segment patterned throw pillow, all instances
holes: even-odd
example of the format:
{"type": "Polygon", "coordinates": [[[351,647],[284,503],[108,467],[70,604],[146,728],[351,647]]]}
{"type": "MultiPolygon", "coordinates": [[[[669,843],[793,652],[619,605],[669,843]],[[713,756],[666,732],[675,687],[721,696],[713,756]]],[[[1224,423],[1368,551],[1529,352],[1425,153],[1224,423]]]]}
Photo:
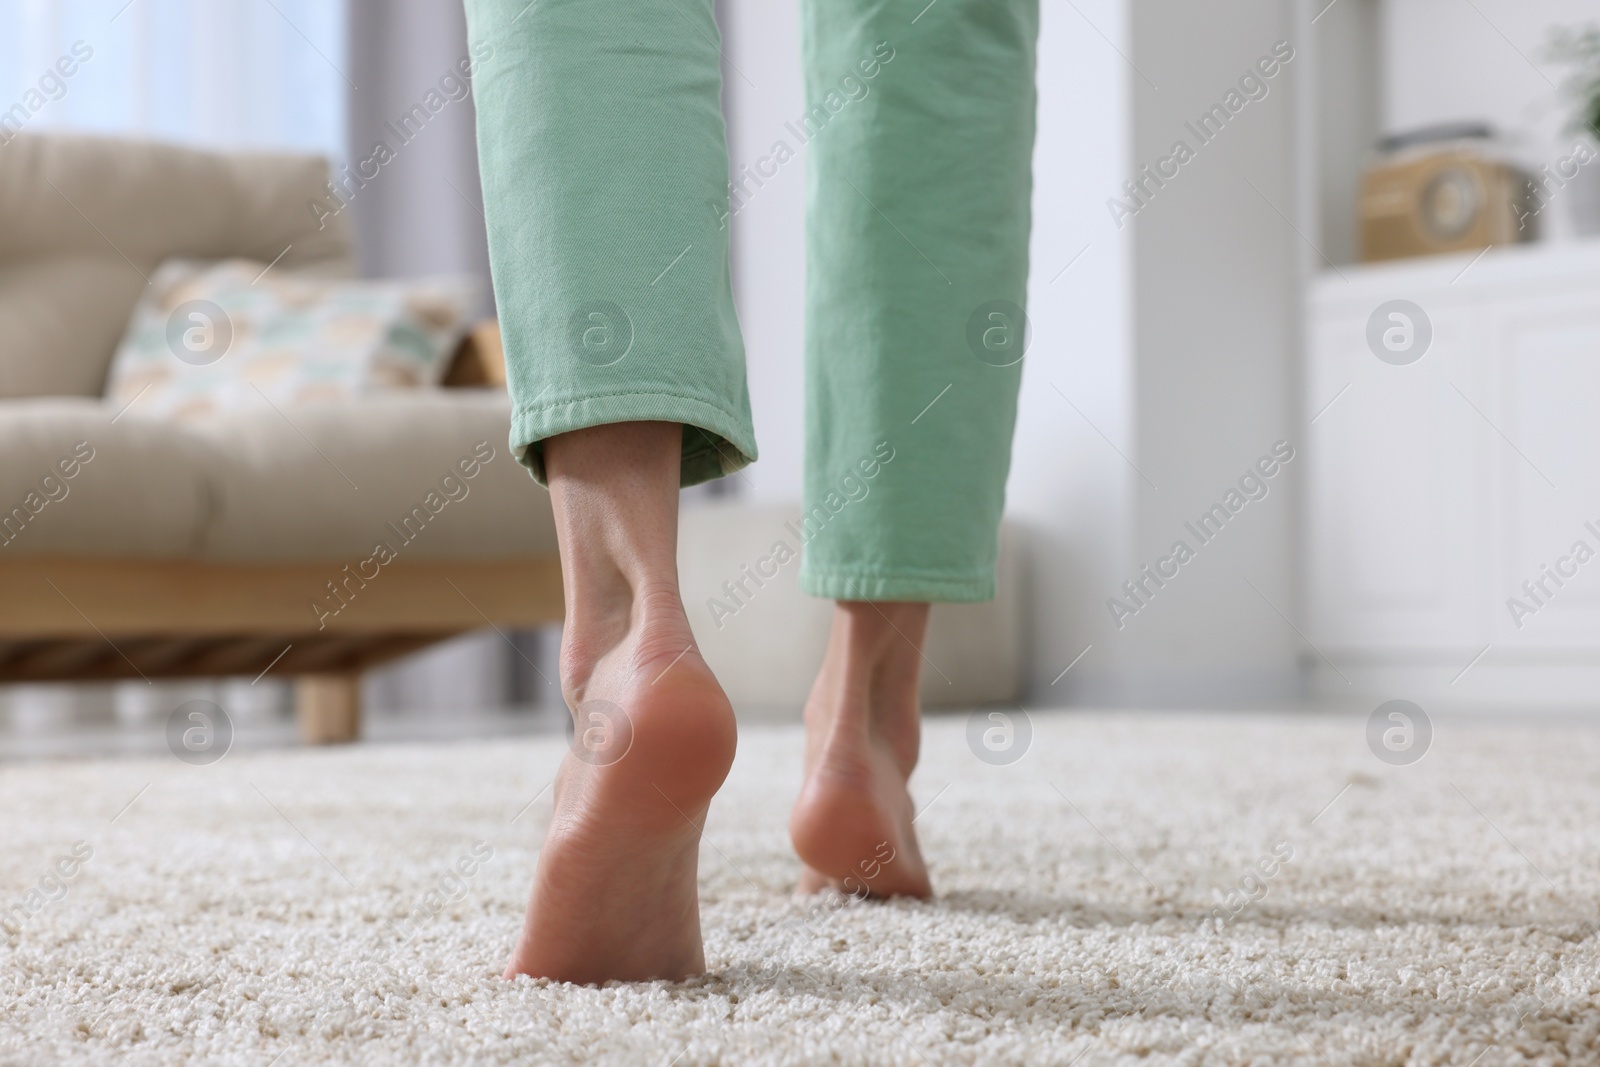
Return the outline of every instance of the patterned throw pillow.
{"type": "Polygon", "coordinates": [[[240,259],[209,264],[173,259],[156,270],[112,361],[106,391],[108,402],[141,416],[183,419],[246,406],[291,406],[314,401],[347,400],[376,392],[439,384],[451,356],[469,327],[481,295],[480,283],[469,277],[400,281],[363,281],[298,275],[240,259]]]}

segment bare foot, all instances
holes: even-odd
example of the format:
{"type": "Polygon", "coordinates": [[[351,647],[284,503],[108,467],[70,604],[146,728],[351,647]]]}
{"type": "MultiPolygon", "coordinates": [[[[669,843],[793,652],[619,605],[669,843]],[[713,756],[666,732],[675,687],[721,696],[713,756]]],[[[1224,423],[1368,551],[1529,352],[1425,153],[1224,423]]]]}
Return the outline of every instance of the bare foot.
{"type": "Polygon", "coordinates": [[[525,924],[505,976],[522,973],[580,983],[680,978],[704,971],[697,893],[698,845],[709,802],[724,780],[734,754],[736,732],[732,708],[696,649],[674,592],[641,604],[624,640],[598,658],[587,680],[569,684],[569,705],[577,709],[574,750],[565,757],[554,788],[555,814],[541,853],[525,924]]]}
{"type": "Polygon", "coordinates": [[[807,866],[798,886],[802,893],[831,888],[858,896],[932,896],[932,890],[912,824],[916,812],[907,785],[919,755],[920,725],[917,684],[928,605],[839,602],[826,656],[805,708],[807,734],[806,777],[790,819],[791,842],[807,866]]]}
{"type": "Polygon", "coordinates": [[[601,427],[555,438],[545,444],[561,540],[568,612],[562,651],[563,692],[575,718],[575,738],[554,783],[555,815],[541,851],[523,929],[505,972],[582,983],[682,978],[705,971],[697,895],[698,844],[709,804],[732,764],[737,736],[732,708],[694,644],[677,590],[675,569],[678,427],[668,441],[654,440],[648,428],[664,425],[640,423],[601,427]],[[613,437],[567,455],[550,445],[607,431],[613,437]],[[650,476],[631,486],[609,484],[632,463],[650,476]],[[671,458],[666,471],[648,469],[664,454],[671,458]]]}

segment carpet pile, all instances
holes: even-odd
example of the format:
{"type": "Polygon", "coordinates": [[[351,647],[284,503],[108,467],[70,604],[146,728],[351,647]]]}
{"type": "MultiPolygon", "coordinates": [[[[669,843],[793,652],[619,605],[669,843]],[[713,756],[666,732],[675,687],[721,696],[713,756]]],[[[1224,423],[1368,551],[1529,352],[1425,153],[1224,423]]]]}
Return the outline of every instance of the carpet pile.
{"type": "Polygon", "coordinates": [[[206,767],[168,759],[11,765],[0,773],[0,1064],[567,1064],[1140,1064],[1468,1065],[1600,1064],[1600,724],[1440,719],[1425,758],[1404,767],[1382,762],[1368,747],[1365,719],[1303,715],[1034,713],[1023,758],[1000,766],[977,758],[987,720],[932,719],[916,784],[920,831],[939,897],[931,902],[797,899],[784,821],[798,785],[799,728],[747,727],[730,781],[712,810],[700,870],[709,975],[686,982],[585,988],[498,976],[518,929],[561,738],[234,754],[206,767]]]}

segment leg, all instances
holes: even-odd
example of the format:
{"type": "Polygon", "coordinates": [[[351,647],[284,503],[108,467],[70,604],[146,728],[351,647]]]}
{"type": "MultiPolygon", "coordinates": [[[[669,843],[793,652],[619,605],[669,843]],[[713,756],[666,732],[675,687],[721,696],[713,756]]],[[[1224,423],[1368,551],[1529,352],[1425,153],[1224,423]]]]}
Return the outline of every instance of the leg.
{"type": "Polygon", "coordinates": [[[930,609],[927,603],[881,603],[839,601],[825,659],[805,709],[807,735],[805,784],[791,816],[791,839],[807,867],[799,887],[805,893],[830,887],[858,895],[927,897],[931,889],[911,823],[916,811],[906,785],[917,761],[920,739],[918,680],[921,667],[920,649],[930,609]]]}
{"type": "Polygon", "coordinates": [[[310,744],[338,743],[356,740],[360,733],[361,702],[360,695],[360,674],[304,675],[296,679],[295,712],[301,741],[310,744]]]}
{"type": "Polygon", "coordinates": [[[679,478],[686,486],[730,473],[756,459],[741,340],[731,292],[727,231],[728,161],[720,99],[722,65],[711,0],[467,0],[480,165],[492,273],[513,408],[510,441],[513,451],[541,482],[548,480],[543,441],[572,430],[619,422],[657,421],[683,424],[679,478]]]}
{"type": "Polygon", "coordinates": [[[1034,51],[1038,25],[1038,0],[944,0],[923,10],[845,0],[805,0],[804,49],[808,100],[826,104],[810,114],[806,354],[807,364],[806,545],[800,580],[807,592],[840,600],[827,657],[807,707],[810,769],[790,826],[795,846],[810,868],[802,885],[813,888],[860,875],[880,835],[898,831],[897,858],[865,887],[877,894],[930,892],[911,828],[906,782],[918,751],[917,682],[928,601],[979,601],[994,596],[994,566],[1027,329],[1024,316],[1034,116],[1034,51]]]}
{"type": "Polygon", "coordinates": [[[733,756],[732,709],[693,646],[678,594],[675,554],[678,487],[730,472],[756,458],[741,345],[732,299],[727,244],[728,164],[720,102],[721,59],[711,0],[467,0],[487,231],[512,399],[511,448],[536,477],[550,486],[560,540],[567,614],[562,656],[563,689],[577,723],[576,746],[556,777],[556,817],[542,850],[526,922],[507,970],[583,982],[679,977],[703,970],[695,880],[700,825],[733,756]]]}
{"type": "Polygon", "coordinates": [[[679,597],[675,562],[681,426],[665,423],[625,423],[577,431],[544,441],[562,560],[567,614],[561,658],[563,692],[575,718],[574,750],[565,757],[555,782],[555,816],[542,849],[523,931],[506,971],[583,982],[684,977],[704,970],[696,887],[699,838],[710,800],[727,774],[735,749],[733,709],[696,649],[679,597]]]}

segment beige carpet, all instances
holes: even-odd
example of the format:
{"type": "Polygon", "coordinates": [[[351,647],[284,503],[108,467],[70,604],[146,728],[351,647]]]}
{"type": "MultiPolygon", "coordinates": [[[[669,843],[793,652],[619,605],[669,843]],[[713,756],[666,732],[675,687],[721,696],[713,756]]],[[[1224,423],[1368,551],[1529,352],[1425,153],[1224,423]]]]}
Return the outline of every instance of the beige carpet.
{"type": "Polygon", "coordinates": [[[690,983],[581,988],[497,977],[516,927],[549,797],[537,800],[556,762],[559,741],[517,741],[241,755],[201,768],[170,760],[0,767],[0,892],[21,932],[0,945],[0,1064],[248,1064],[845,1064],[1592,1064],[1600,1063],[1600,724],[1544,722],[1516,730],[1471,720],[1438,722],[1431,752],[1415,766],[1389,767],[1367,751],[1362,718],[1036,714],[1031,751],[1014,766],[985,766],[968,751],[961,717],[930,726],[917,794],[938,901],[817,907],[793,901],[784,820],[796,784],[797,732],[747,728],[731,783],[714,809],[701,874],[710,975],[690,983]]]}

